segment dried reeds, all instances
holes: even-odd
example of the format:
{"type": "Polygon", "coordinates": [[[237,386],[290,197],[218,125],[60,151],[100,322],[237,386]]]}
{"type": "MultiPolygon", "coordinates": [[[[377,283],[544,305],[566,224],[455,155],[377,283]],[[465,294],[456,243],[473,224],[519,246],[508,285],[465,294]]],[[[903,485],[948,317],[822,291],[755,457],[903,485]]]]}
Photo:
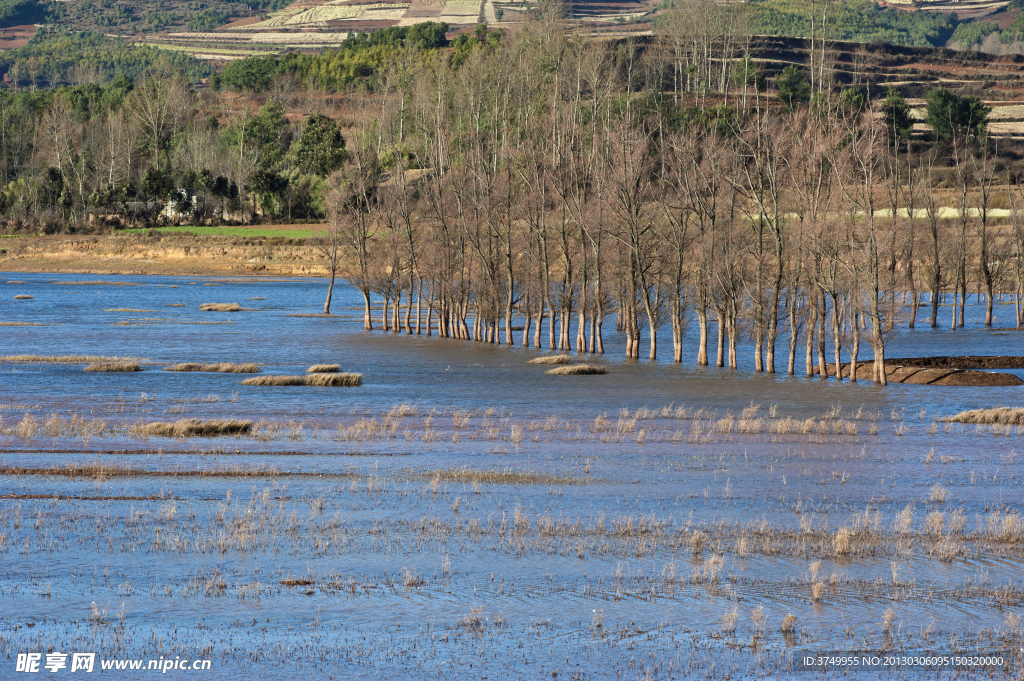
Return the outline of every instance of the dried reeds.
{"type": "Polygon", "coordinates": [[[564,376],[587,375],[593,375],[606,374],[608,370],[604,367],[595,365],[585,364],[577,364],[573,365],[563,366],[548,370],[545,374],[564,376]]]}
{"type": "Polygon", "coordinates": [[[510,468],[486,470],[479,470],[463,467],[440,469],[416,473],[420,477],[432,480],[461,483],[506,484],[513,485],[570,485],[585,484],[592,482],[584,479],[526,470],[517,470],[510,468]]]}
{"type": "Polygon", "coordinates": [[[139,364],[135,362],[110,362],[106,363],[96,363],[90,364],[83,369],[83,371],[92,372],[137,372],[142,370],[139,364]]]}
{"type": "Polygon", "coordinates": [[[200,305],[199,309],[202,311],[211,311],[228,312],[241,311],[242,307],[237,303],[206,303],[200,305]]]}
{"type": "Polygon", "coordinates": [[[273,375],[250,378],[242,381],[242,385],[257,386],[300,386],[323,387],[355,387],[361,385],[363,375],[355,373],[321,373],[302,376],[273,375]]]}
{"type": "Polygon", "coordinates": [[[947,422],[988,425],[1024,425],[1024,408],[998,407],[999,408],[968,410],[940,420],[947,422]]]}
{"type": "Polygon", "coordinates": [[[163,368],[164,371],[187,372],[208,372],[231,373],[258,373],[260,370],[258,365],[254,363],[237,363],[223,362],[221,363],[182,363],[168,366],[163,368]]]}
{"type": "Polygon", "coordinates": [[[319,387],[355,387],[361,385],[362,378],[362,374],[352,373],[319,373],[315,374],[311,374],[305,377],[305,385],[319,387]]]}
{"type": "Polygon", "coordinates": [[[13,296],[15,300],[18,300],[33,299],[33,296],[29,295],[21,294],[13,296]]]}
{"type": "Polygon", "coordinates": [[[340,365],[336,364],[315,364],[306,369],[306,373],[338,373],[340,370],[340,365]]]}
{"type": "Polygon", "coordinates": [[[0,356],[0,363],[37,363],[60,364],[83,364],[113,362],[137,362],[140,358],[132,357],[102,356],[84,356],[32,355],[8,355],[6,356],[0,356]]]}
{"type": "Polygon", "coordinates": [[[255,377],[243,380],[241,384],[249,386],[300,386],[305,384],[305,376],[267,375],[263,376],[255,377]]]}
{"type": "Polygon", "coordinates": [[[557,364],[566,365],[571,363],[571,356],[564,354],[559,355],[539,357],[528,360],[527,363],[534,364],[557,364]]]}
{"type": "Polygon", "coordinates": [[[158,437],[173,437],[177,438],[192,437],[207,437],[229,435],[247,434],[252,430],[253,421],[230,419],[216,420],[184,419],[174,422],[156,422],[144,425],[143,431],[146,435],[158,437]]]}

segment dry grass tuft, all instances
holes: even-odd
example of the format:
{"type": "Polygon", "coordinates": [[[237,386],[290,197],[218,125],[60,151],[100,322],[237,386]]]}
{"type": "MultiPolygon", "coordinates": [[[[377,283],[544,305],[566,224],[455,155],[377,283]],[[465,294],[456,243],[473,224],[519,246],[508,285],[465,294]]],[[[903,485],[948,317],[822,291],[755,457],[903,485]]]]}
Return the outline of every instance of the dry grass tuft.
{"type": "Polygon", "coordinates": [[[163,368],[164,371],[187,372],[208,372],[231,373],[258,373],[260,370],[258,365],[254,363],[226,363],[182,363],[168,366],[163,368]]]}
{"type": "Polygon", "coordinates": [[[833,548],[835,555],[840,556],[848,554],[850,552],[851,542],[853,535],[847,527],[841,527],[833,537],[832,540],[833,548]]]}
{"type": "Polygon", "coordinates": [[[363,374],[345,373],[331,373],[329,374],[312,374],[305,376],[296,376],[276,375],[255,377],[242,381],[242,385],[259,386],[301,386],[324,387],[353,387],[361,385],[363,374]]]}
{"type": "Polygon", "coordinates": [[[33,296],[29,295],[21,294],[14,296],[14,299],[18,300],[33,299],[33,296]]]}
{"type": "Polygon", "coordinates": [[[228,312],[241,311],[242,307],[237,303],[207,303],[200,305],[200,311],[213,311],[228,312]]]}
{"type": "Polygon", "coordinates": [[[604,367],[600,366],[585,364],[577,364],[575,365],[563,366],[548,370],[545,374],[563,376],[588,375],[593,375],[606,374],[608,370],[604,367]]]}
{"type": "Polygon", "coordinates": [[[797,617],[790,612],[783,620],[781,626],[781,630],[784,635],[793,635],[796,631],[797,621],[797,617]]]}
{"type": "Polygon", "coordinates": [[[316,364],[309,367],[306,371],[308,373],[338,373],[340,370],[340,365],[336,364],[316,364]]]}
{"type": "Polygon", "coordinates": [[[204,437],[245,434],[251,431],[253,422],[242,420],[216,420],[184,419],[172,423],[166,422],[156,422],[145,425],[143,431],[146,435],[158,437],[173,437],[177,438],[194,437],[204,437]]]}
{"type": "Polygon", "coordinates": [[[0,327],[29,327],[50,326],[54,325],[48,324],[37,323],[21,322],[0,322],[0,327]]]}
{"type": "Polygon", "coordinates": [[[1024,425],[1024,408],[998,407],[999,408],[969,410],[941,420],[941,421],[958,423],[990,425],[996,424],[1003,425],[1024,425]]]}
{"type": "Polygon", "coordinates": [[[537,471],[517,470],[510,468],[486,470],[479,470],[462,467],[419,472],[416,476],[432,480],[460,483],[527,485],[571,485],[586,484],[590,481],[579,478],[549,474],[537,471]]]}
{"type": "Polygon", "coordinates": [[[571,363],[571,356],[563,354],[561,355],[539,357],[528,360],[527,363],[534,364],[559,364],[566,365],[571,363]]]}
{"type": "Polygon", "coordinates": [[[265,376],[255,377],[243,380],[241,384],[251,386],[300,386],[305,384],[306,376],[266,375],[265,376]]]}
{"type": "Polygon", "coordinates": [[[8,355],[6,356],[0,356],[0,363],[37,363],[60,364],[81,364],[115,362],[137,362],[140,358],[130,357],[104,356],[84,356],[32,355],[8,355]]]}
{"type": "Polygon", "coordinates": [[[105,309],[102,311],[109,312],[134,312],[141,313],[150,312],[154,312],[154,310],[147,309],[125,308],[111,308],[109,309],[105,309]]]}
{"type": "Polygon", "coordinates": [[[83,369],[83,371],[92,372],[137,372],[142,370],[139,364],[135,362],[112,362],[108,363],[96,363],[90,364],[83,369]]]}
{"type": "Polygon", "coordinates": [[[171,303],[169,304],[165,304],[165,306],[172,307],[185,307],[185,304],[181,303],[171,303]]]}
{"type": "Polygon", "coordinates": [[[308,386],[321,387],[355,387],[361,385],[363,375],[355,373],[316,373],[306,376],[304,384],[308,386]]]}

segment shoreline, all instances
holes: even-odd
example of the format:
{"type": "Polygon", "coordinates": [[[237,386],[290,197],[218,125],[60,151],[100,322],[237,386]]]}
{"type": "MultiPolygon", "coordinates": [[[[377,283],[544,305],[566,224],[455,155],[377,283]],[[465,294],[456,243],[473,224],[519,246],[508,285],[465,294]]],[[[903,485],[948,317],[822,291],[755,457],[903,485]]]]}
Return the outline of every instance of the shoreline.
{"type": "Polygon", "coordinates": [[[27,273],[190,276],[252,276],[327,277],[327,272],[314,248],[303,239],[255,236],[196,236],[170,232],[158,235],[114,233],[109,235],[28,235],[0,240],[0,271],[27,273]]]}

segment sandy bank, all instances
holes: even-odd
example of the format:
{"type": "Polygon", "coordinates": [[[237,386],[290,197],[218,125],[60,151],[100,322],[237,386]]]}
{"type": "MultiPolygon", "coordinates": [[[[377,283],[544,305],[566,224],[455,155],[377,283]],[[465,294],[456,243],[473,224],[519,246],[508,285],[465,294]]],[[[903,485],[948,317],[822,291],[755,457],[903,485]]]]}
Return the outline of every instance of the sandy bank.
{"type": "Polygon", "coordinates": [[[240,275],[323,276],[326,272],[314,249],[303,239],[288,239],[268,237],[215,236],[117,234],[106,236],[91,235],[21,236],[0,238],[0,271],[108,274],[142,274],[206,276],[240,275]]]}

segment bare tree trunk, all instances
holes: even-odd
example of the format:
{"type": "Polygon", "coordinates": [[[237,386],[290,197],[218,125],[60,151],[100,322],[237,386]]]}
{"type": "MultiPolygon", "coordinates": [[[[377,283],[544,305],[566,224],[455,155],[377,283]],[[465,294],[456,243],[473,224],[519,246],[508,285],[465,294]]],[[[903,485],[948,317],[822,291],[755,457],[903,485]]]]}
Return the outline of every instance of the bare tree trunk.
{"type": "Polygon", "coordinates": [[[533,318],[531,313],[529,293],[527,294],[525,304],[524,324],[523,331],[523,340],[522,344],[524,348],[529,347],[529,341],[531,326],[533,318]]]}
{"type": "Polygon", "coordinates": [[[364,330],[372,330],[371,307],[371,303],[369,291],[367,288],[361,288],[360,291],[364,298],[364,330]]]}
{"type": "Polygon", "coordinates": [[[788,304],[789,307],[788,312],[790,330],[788,348],[788,356],[787,375],[794,375],[795,371],[795,361],[796,349],[798,342],[798,333],[796,309],[798,298],[798,292],[794,290],[787,290],[788,304]]]}
{"type": "MultiPolygon", "coordinates": [[[[396,283],[396,296],[392,313],[391,323],[392,327],[392,333],[400,333],[400,317],[402,288],[396,283]]],[[[411,302],[411,287],[410,289],[410,304],[411,302]]]]}
{"type": "Polygon", "coordinates": [[[819,290],[816,303],[818,307],[817,315],[818,321],[817,356],[818,356],[819,376],[823,380],[828,378],[828,373],[826,359],[825,334],[825,324],[827,312],[827,304],[824,292],[819,290]]]}
{"type": "Polygon", "coordinates": [[[542,295],[541,298],[538,302],[538,308],[535,331],[534,332],[534,346],[537,350],[542,348],[542,328],[545,315],[545,299],[542,295]]]}
{"type": "Polygon", "coordinates": [[[716,308],[717,324],[717,350],[716,367],[720,368],[725,366],[724,356],[726,328],[725,316],[722,310],[716,308]]]}
{"type": "Polygon", "coordinates": [[[840,314],[840,306],[837,294],[833,293],[829,295],[832,299],[833,317],[832,331],[834,347],[833,349],[835,362],[836,375],[837,381],[842,381],[843,377],[841,369],[842,321],[842,317],[840,314]]]}
{"type": "Polygon", "coordinates": [[[736,299],[731,299],[729,309],[729,322],[728,326],[729,336],[729,367],[734,369],[737,368],[737,354],[738,330],[736,322],[737,318],[736,299]]]}
{"type": "Polygon", "coordinates": [[[335,272],[333,269],[331,272],[328,290],[324,306],[323,314],[326,315],[330,314],[330,306],[332,298],[333,288],[335,280],[335,272]]]}
{"type": "Polygon", "coordinates": [[[412,273],[410,270],[409,285],[409,295],[404,318],[404,329],[407,335],[412,335],[413,331],[412,332],[411,318],[413,306],[414,278],[412,273]]]}
{"type": "MultiPolygon", "coordinates": [[[[427,304],[426,327],[426,336],[432,336],[432,320],[434,305],[434,279],[431,278],[427,304]]],[[[440,319],[438,322],[439,335],[440,337],[440,319]]]]}
{"type": "Polygon", "coordinates": [[[421,309],[423,285],[423,281],[421,277],[417,279],[417,293],[416,310],[415,333],[416,335],[420,335],[421,331],[421,309]]]}
{"type": "Polygon", "coordinates": [[[856,294],[854,294],[852,325],[853,338],[851,352],[851,361],[849,379],[852,382],[857,382],[857,362],[859,353],[860,341],[860,329],[859,316],[860,318],[859,306],[856,301],[856,294]]]}
{"type": "MultiPolygon", "coordinates": [[[[699,366],[708,366],[708,312],[706,304],[700,304],[697,308],[697,314],[699,326],[699,342],[697,362],[699,366]]],[[[680,339],[680,349],[682,343],[680,339]]]]}
{"type": "Polygon", "coordinates": [[[805,293],[807,319],[806,334],[805,368],[807,377],[812,377],[814,372],[813,348],[815,337],[815,332],[817,321],[817,305],[812,303],[810,299],[811,295],[810,291],[805,293]]]}

